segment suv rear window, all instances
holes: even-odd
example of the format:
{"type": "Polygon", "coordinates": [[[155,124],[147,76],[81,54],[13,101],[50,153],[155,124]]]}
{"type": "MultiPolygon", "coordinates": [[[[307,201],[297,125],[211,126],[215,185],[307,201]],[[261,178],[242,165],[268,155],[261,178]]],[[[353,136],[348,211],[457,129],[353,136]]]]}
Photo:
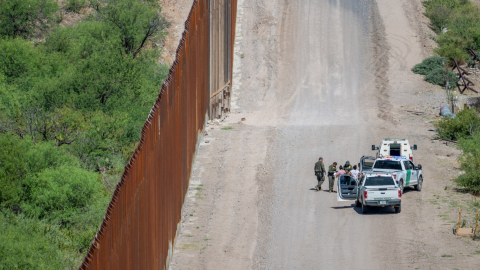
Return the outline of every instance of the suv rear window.
{"type": "Polygon", "coordinates": [[[382,160],[377,160],[374,165],[374,169],[389,169],[398,170],[402,170],[401,162],[400,161],[382,160]]]}
{"type": "Polygon", "coordinates": [[[366,180],[364,185],[367,186],[378,186],[391,185],[395,185],[392,177],[368,177],[366,180]]]}

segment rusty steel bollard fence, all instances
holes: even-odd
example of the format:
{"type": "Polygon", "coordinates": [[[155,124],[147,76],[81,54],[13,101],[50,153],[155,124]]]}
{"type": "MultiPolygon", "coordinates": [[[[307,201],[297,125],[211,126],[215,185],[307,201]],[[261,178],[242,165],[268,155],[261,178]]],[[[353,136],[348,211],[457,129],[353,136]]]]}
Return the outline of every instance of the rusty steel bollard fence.
{"type": "MultiPolygon", "coordinates": [[[[121,180],[116,187],[102,223],[79,269],[166,269],[173,252],[174,243],[181,221],[181,214],[188,188],[193,161],[202,131],[210,111],[211,81],[217,79],[211,76],[211,45],[210,35],[213,28],[210,19],[212,4],[209,0],[195,0],[185,25],[185,29],[176,53],[176,59],[170,70],[157,99],[142,129],[141,139],[124,170],[121,180]]],[[[232,71],[234,35],[237,0],[224,0],[228,5],[230,17],[224,17],[230,22],[223,25],[230,27],[223,33],[228,33],[228,56],[219,61],[227,61],[229,79],[232,71]]]]}

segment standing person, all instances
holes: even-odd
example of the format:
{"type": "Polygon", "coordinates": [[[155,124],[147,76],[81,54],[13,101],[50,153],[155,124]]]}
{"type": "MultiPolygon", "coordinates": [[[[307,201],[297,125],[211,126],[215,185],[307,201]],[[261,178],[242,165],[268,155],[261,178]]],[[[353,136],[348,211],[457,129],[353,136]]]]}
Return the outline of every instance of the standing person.
{"type": "Polygon", "coordinates": [[[330,193],[333,192],[334,183],[335,179],[335,174],[337,171],[336,167],[337,163],[338,162],[334,162],[333,164],[329,166],[328,176],[329,180],[329,191],[330,193]]]}
{"type": "Polygon", "coordinates": [[[339,170],[336,175],[336,177],[337,177],[343,174],[347,174],[347,172],[343,169],[345,168],[340,165],[339,170]]]}
{"type": "Polygon", "coordinates": [[[344,169],[347,174],[352,170],[352,166],[351,166],[349,161],[346,161],[346,162],[343,168],[344,168],[344,169]]]}
{"type": "Polygon", "coordinates": [[[359,170],[357,170],[357,165],[354,165],[353,167],[353,171],[352,169],[348,174],[354,178],[356,182],[358,179],[359,170]]]}
{"type": "Polygon", "coordinates": [[[320,157],[319,160],[315,164],[314,170],[317,177],[318,183],[317,187],[316,185],[315,187],[317,191],[321,191],[322,190],[321,185],[323,184],[324,180],[325,170],[322,157],[320,157]]]}

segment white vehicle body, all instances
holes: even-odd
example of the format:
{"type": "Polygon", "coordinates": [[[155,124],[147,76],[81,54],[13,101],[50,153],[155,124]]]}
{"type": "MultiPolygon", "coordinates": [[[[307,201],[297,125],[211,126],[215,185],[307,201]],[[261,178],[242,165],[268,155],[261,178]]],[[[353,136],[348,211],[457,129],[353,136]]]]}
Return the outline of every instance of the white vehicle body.
{"type": "Polygon", "coordinates": [[[382,173],[391,174],[395,181],[397,181],[400,188],[403,192],[404,187],[412,186],[416,188],[417,191],[421,191],[423,183],[423,176],[422,167],[419,163],[416,167],[412,161],[404,157],[385,157],[376,159],[370,171],[365,171],[365,173],[369,172],[374,174],[377,173],[382,173]]]}
{"type": "Polygon", "coordinates": [[[404,138],[384,138],[382,142],[379,147],[372,146],[372,150],[377,150],[376,157],[378,158],[384,156],[401,156],[405,157],[413,162],[413,154],[412,150],[416,150],[417,146],[415,145],[411,148],[409,141],[404,138]]]}
{"type": "Polygon", "coordinates": [[[362,208],[362,213],[366,213],[369,207],[383,207],[390,206],[394,207],[396,213],[400,213],[401,209],[401,201],[402,191],[391,174],[379,173],[376,174],[372,173],[366,173],[359,176],[358,180],[353,179],[351,176],[345,174],[339,176],[337,183],[337,201],[355,201],[355,205],[362,208]]]}

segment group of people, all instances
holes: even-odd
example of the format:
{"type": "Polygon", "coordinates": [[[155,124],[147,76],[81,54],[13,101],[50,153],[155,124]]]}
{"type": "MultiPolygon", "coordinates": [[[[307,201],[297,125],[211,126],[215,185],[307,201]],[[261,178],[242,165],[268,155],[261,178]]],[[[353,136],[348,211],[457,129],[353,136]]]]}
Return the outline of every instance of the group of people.
{"type": "MultiPolygon", "coordinates": [[[[346,161],[344,166],[340,165],[338,172],[337,169],[337,162],[335,162],[329,166],[328,170],[329,188],[329,193],[334,192],[334,186],[335,178],[343,174],[347,174],[351,176],[356,180],[358,176],[359,172],[356,165],[351,166],[349,161],[346,161]]],[[[315,187],[316,190],[319,191],[323,190],[321,186],[325,179],[325,175],[327,172],[325,169],[322,156],[318,159],[320,160],[315,163],[314,171],[318,181],[318,183],[315,187]]]]}

